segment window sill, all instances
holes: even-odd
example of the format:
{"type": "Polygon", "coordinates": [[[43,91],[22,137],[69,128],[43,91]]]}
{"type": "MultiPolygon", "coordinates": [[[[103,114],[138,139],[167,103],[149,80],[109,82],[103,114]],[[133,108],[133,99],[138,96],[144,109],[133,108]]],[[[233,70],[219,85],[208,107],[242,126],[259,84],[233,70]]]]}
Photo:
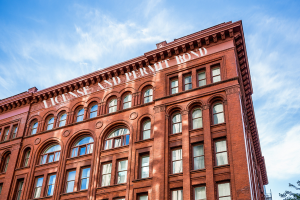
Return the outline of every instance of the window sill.
{"type": "Polygon", "coordinates": [[[36,198],[31,199],[31,200],[42,199],[46,199],[53,198],[53,194],[52,196],[48,196],[36,198]]]}
{"type": "Polygon", "coordinates": [[[169,134],[169,138],[170,138],[178,136],[182,136],[182,132],[178,133],[172,134],[169,134]]]}
{"type": "Polygon", "coordinates": [[[169,177],[172,177],[183,176],[183,172],[179,173],[173,174],[169,174],[169,177]]]}
{"type": "Polygon", "coordinates": [[[144,143],[144,142],[153,141],[155,139],[153,138],[148,138],[150,139],[140,140],[135,142],[135,144],[144,143]]]}
{"type": "Polygon", "coordinates": [[[206,170],[206,168],[202,168],[204,169],[191,170],[190,173],[191,173],[194,174],[192,173],[205,172],[206,170]]]}
{"type": "Polygon", "coordinates": [[[36,167],[48,166],[49,165],[56,164],[60,161],[56,161],[54,162],[48,163],[36,165],[36,167]]]}
{"type": "Polygon", "coordinates": [[[85,190],[75,191],[67,193],[65,193],[59,194],[62,196],[70,194],[82,193],[86,193],[88,190],[88,189],[85,190]]]}
{"type": "Polygon", "coordinates": [[[146,178],[136,179],[131,182],[135,182],[133,183],[138,182],[144,181],[151,180],[152,180],[152,177],[150,177],[146,178]]]}
{"type": "Polygon", "coordinates": [[[225,126],[226,124],[226,122],[223,123],[211,125],[211,127],[216,127],[225,126]]]}
{"type": "Polygon", "coordinates": [[[189,132],[194,132],[203,131],[203,126],[202,128],[194,129],[189,130],[189,132]]]}
{"type": "Polygon", "coordinates": [[[214,169],[225,168],[230,167],[230,164],[226,164],[226,165],[215,166],[213,167],[214,169]]]}
{"type": "Polygon", "coordinates": [[[124,145],[126,146],[122,146],[110,149],[102,150],[101,151],[102,153],[107,152],[113,151],[117,149],[120,149],[129,147],[129,145],[124,145]]]}
{"type": "Polygon", "coordinates": [[[15,169],[18,170],[29,169],[31,167],[29,166],[25,166],[27,167],[22,167],[15,169]]]}
{"type": "Polygon", "coordinates": [[[108,188],[113,187],[122,186],[126,186],[127,183],[121,183],[121,184],[107,185],[109,186],[98,187],[98,189],[108,188]]]}
{"type": "Polygon", "coordinates": [[[70,157],[65,160],[74,160],[78,158],[87,157],[92,155],[92,153],[90,154],[86,154],[74,157],[70,157]]]}

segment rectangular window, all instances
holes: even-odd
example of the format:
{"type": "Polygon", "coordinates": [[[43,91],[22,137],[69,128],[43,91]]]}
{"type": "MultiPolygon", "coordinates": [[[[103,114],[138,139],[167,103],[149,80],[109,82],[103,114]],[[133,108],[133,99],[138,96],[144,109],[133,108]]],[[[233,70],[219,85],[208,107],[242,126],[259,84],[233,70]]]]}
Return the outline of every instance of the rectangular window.
{"type": "Polygon", "coordinates": [[[196,145],[198,146],[193,146],[193,154],[194,170],[203,169],[205,168],[204,161],[204,152],[203,145],[196,145]]]}
{"type": "Polygon", "coordinates": [[[117,184],[126,183],[127,179],[127,172],[128,160],[122,160],[124,161],[119,161],[118,164],[117,180],[117,184]]]}
{"type": "Polygon", "coordinates": [[[149,176],[149,155],[144,155],[146,156],[142,156],[141,159],[141,178],[148,178],[149,176]]]}
{"type": "Polygon", "coordinates": [[[40,198],[41,194],[42,187],[43,183],[43,177],[38,177],[37,179],[36,177],[36,181],[34,190],[34,194],[33,198],[40,198]]]}
{"type": "Polygon", "coordinates": [[[109,186],[111,181],[111,177],[112,163],[107,163],[109,164],[103,164],[102,169],[102,181],[101,185],[102,187],[105,186],[109,186]]]}
{"type": "Polygon", "coordinates": [[[172,172],[173,174],[178,173],[182,173],[182,149],[175,149],[177,150],[173,150],[172,153],[172,172]]]}
{"type": "Polygon", "coordinates": [[[203,72],[199,72],[198,75],[198,86],[200,87],[206,85],[206,76],[205,71],[201,71],[203,72]]]}
{"type": "Polygon", "coordinates": [[[137,200],[148,200],[148,194],[142,194],[144,195],[139,195],[139,199],[137,200]]]}
{"type": "Polygon", "coordinates": [[[82,168],[81,177],[81,182],[80,186],[81,185],[80,189],[83,190],[88,189],[89,182],[90,172],[90,168],[84,168],[83,170],[82,168]]]}
{"type": "Polygon", "coordinates": [[[222,200],[231,200],[230,185],[230,183],[221,183],[223,184],[218,184],[218,196],[219,198],[217,199],[222,200]]]}
{"type": "Polygon", "coordinates": [[[1,194],[3,186],[3,183],[0,183],[0,194],[1,194]]]}
{"type": "Polygon", "coordinates": [[[21,194],[23,187],[24,179],[20,179],[22,180],[18,180],[17,183],[17,189],[15,197],[16,200],[20,200],[21,196],[21,194]]]}
{"type": "Polygon", "coordinates": [[[184,77],[184,89],[185,91],[188,90],[192,89],[192,79],[191,75],[188,75],[184,77]]]}
{"type": "Polygon", "coordinates": [[[75,181],[76,170],[72,170],[74,171],[70,171],[68,172],[67,181],[66,188],[66,192],[69,193],[74,191],[74,187],[75,181]]]}
{"type": "Polygon", "coordinates": [[[216,166],[224,165],[228,164],[227,149],[226,144],[226,140],[221,140],[223,141],[219,141],[215,142],[216,161],[216,166]]]}
{"type": "Polygon", "coordinates": [[[202,187],[196,187],[195,190],[195,200],[206,200],[206,187],[204,186],[202,187]]]}
{"type": "Polygon", "coordinates": [[[220,71],[220,67],[215,67],[217,68],[213,68],[212,71],[212,81],[213,83],[221,81],[220,71]]]}
{"type": "Polygon", "coordinates": [[[183,190],[181,189],[179,190],[173,190],[171,196],[172,194],[172,200],[183,200],[183,190]]]}
{"type": "Polygon", "coordinates": [[[9,132],[9,127],[6,127],[4,130],[4,136],[3,140],[5,141],[8,140],[9,132]]]}
{"type": "Polygon", "coordinates": [[[171,94],[175,94],[178,93],[178,79],[175,79],[171,80],[171,94]]]}
{"type": "Polygon", "coordinates": [[[47,194],[47,196],[51,196],[53,195],[56,178],[56,175],[50,175],[48,179],[47,194]]]}
{"type": "Polygon", "coordinates": [[[15,138],[17,133],[18,126],[16,125],[14,125],[12,129],[12,138],[15,138]]]}

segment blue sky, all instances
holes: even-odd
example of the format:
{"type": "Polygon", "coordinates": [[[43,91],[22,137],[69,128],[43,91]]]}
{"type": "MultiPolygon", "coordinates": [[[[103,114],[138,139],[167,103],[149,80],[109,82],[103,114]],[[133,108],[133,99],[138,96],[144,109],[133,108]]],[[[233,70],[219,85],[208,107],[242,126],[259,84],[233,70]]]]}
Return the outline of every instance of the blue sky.
{"type": "Polygon", "coordinates": [[[155,44],[165,40],[169,42],[176,38],[210,27],[223,22],[243,20],[243,24],[254,91],[253,97],[262,150],[265,157],[269,182],[267,190],[272,189],[274,199],[280,199],[277,194],[288,188],[288,183],[300,180],[300,123],[299,119],[300,99],[300,69],[298,65],[300,37],[300,1],[254,1],[201,1],[166,1],[162,0],[142,1],[80,1],[74,0],[68,1],[32,0],[26,1],[0,0],[0,99],[17,94],[35,86],[40,90],[62,82],[132,58],[156,48],[155,44]]]}

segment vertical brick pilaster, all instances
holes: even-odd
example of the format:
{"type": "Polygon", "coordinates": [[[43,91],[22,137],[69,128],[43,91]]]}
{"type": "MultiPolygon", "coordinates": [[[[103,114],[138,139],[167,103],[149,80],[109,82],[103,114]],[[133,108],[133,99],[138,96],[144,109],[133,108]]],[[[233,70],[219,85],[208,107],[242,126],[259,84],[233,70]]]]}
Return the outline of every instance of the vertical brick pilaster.
{"type": "Polygon", "coordinates": [[[184,200],[188,200],[191,199],[191,192],[190,167],[191,169],[190,162],[190,145],[189,132],[189,128],[188,111],[183,111],[182,114],[182,149],[183,169],[183,198],[184,200]]]}

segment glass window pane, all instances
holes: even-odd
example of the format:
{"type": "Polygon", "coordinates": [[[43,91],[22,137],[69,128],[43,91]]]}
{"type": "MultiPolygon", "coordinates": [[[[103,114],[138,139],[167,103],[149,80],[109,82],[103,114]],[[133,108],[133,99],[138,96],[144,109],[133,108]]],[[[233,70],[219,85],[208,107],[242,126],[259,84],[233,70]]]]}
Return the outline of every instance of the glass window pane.
{"type": "Polygon", "coordinates": [[[107,164],[103,165],[103,172],[101,173],[106,174],[111,173],[111,171],[112,163],[107,164]]]}
{"type": "Polygon", "coordinates": [[[174,190],[176,191],[172,191],[172,200],[183,200],[183,194],[182,190],[174,190]]]}
{"type": "Polygon", "coordinates": [[[90,177],[90,168],[84,168],[82,171],[82,178],[85,178],[90,177]]]}
{"type": "Polygon", "coordinates": [[[75,157],[78,156],[78,148],[77,147],[72,149],[72,153],[71,157],[75,157]]]}
{"type": "Polygon", "coordinates": [[[107,140],[105,144],[105,149],[111,149],[112,147],[112,141],[114,140],[107,140]]]}
{"type": "Polygon", "coordinates": [[[150,137],[150,130],[146,130],[148,131],[143,131],[143,140],[151,138],[150,137]]]}
{"type": "Polygon", "coordinates": [[[218,153],[216,154],[217,166],[224,165],[228,164],[227,152],[222,152],[224,153],[218,153]]]}
{"type": "Polygon", "coordinates": [[[185,76],[185,84],[190,83],[191,83],[191,76],[187,76],[186,78],[185,76]]]}
{"type": "Polygon", "coordinates": [[[194,160],[194,170],[203,169],[205,168],[204,163],[204,156],[200,156],[202,157],[195,157],[194,160]]]}
{"type": "Polygon", "coordinates": [[[181,173],[182,171],[182,160],[177,161],[173,162],[173,173],[181,173]]]}
{"type": "Polygon", "coordinates": [[[93,112],[90,113],[90,118],[93,118],[97,116],[97,111],[93,112]]]}
{"type": "Polygon", "coordinates": [[[48,182],[49,185],[54,184],[55,184],[56,179],[56,175],[51,175],[49,178],[49,184],[48,182]]]}
{"type": "Polygon", "coordinates": [[[118,162],[118,171],[120,171],[127,170],[127,166],[128,162],[127,160],[123,160],[123,161],[118,162]]]}
{"type": "Polygon", "coordinates": [[[139,197],[139,200],[148,200],[148,195],[143,195],[139,197]]]}
{"type": "Polygon", "coordinates": [[[125,138],[125,144],[123,145],[129,145],[129,143],[130,135],[126,135],[125,138]]]}
{"type": "Polygon", "coordinates": [[[142,166],[149,166],[149,156],[144,156],[146,157],[142,157],[142,166]]]}
{"type": "Polygon", "coordinates": [[[198,74],[198,80],[201,80],[206,78],[205,73],[206,72],[202,72],[198,74]]]}
{"type": "Polygon", "coordinates": [[[43,181],[43,177],[37,179],[36,187],[42,187],[43,181]]]}
{"type": "Polygon", "coordinates": [[[121,145],[121,138],[119,139],[115,139],[115,142],[114,147],[117,148],[115,147],[120,147],[121,145]]]}
{"type": "Polygon", "coordinates": [[[198,119],[194,119],[193,122],[193,129],[196,129],[204,127],[203,126],[202,122],[202,118],[196,118],[198,119]]]}
{"type": "Polygon", "coordinates": [[[83,115],[79,116],[77,118],[77,122],[83,121],[83,115]]]}
{"type": "Polygon", "coordinates": [[[48,188],[47,192],[47,196],[52,196],[54,191],[54,185],[49,185],[48,188]]]}
{"type": "Polygon", "coordinates": [[[206,80],[205,79],[200,81],[199,82],[199,86],[203,86],[206,85],[206,80]]]}
{"type": "Polygon", "coordinates": [[[226,196],[230,196],[230,184],[228,183],[224,183],[222,184],[218,184],[218,189],[219,197],[226,196]]]}
{"type": "Polygon", "coordinates": [[[220,197],[219,200],[231,200],[231,197],[220,197]]]}
{"type": "Polygon", "coordinates": [[[53,145],[49,147],[44,151],[44,155],[46,153],[50,153],[56,151],[60,151],[61,150],[61,146],[59,145],[53,145]]]}
{"type": "Polygon", "coordinates": [[[193,89],[192,88],[192,84],[189,84],[185,85],[185,90],[193,89]]]}
{"type": "Polygon", "coordinates": [[[42,155],[41,164],[45,164],[46,163],[47,155],[44,155],[43,157],[42,155]]]}
{"type": "Polygon", "coordinates": [[[178,80],[173,80],[171,83],[171,88],[176,87],[178,87],[178,80]]]}
{"type": "Polygon", "coordinates": [[[173,124],[173,134],[177,133],[181,133],[182,131],[182,126],[181,125],[183,124],[179,123],[175,123],[177,124],[173,124]]]}
{"type": "Polygon", "coordinates": [[[193,149],[193,153],[194,157],[199,156],[205,155],[204,154],[203,145],[196,145],[198,146],[194,146],[193,149]]]}
{"type": "Polygon", "coordinates": [[[118,172],[118,177],[117,182],[118,184],[123,183],[125,183],[127,180],[127,171],[122,171],[124,172],[118,172]]]}
{"type": "Polygon", "coordinates": [[[149,167],[142,167],[141,176],[141,178],[145,178],[149,177],[149,167]]]}
{"type": "Polygon", "coordinates": [[[214,114],[214,124],[217,124],[224,123],[224,114],[222,113],[217,113],[219,114],[214,114]]]}
{"type": "Polygon", "coordinates": [[[206,194],[205,187],[199,187],[195,188],[195,200],[206,199],[206,194]]]}
{"type": "Polygon", "coordinates": [[[86,146],[82,147],[80,147],[79,155],[85,155],[86,150],[86,146]]]}
{"type": "Polygon", "coordinates": [[[34,198],[39,198],[41,193],[41,189],[43,188],[39,187],[37,188],[35,188],[34,198]]]}
{"type": "Polygon", "coordinates": [[[216,147],[216,152],[220,152],[225,151],[227,150],[226,145],[226,140],[222,140],[224,141],[219,141],[215,143],[216,147]]]}
{"type": "Polygon", "coordinates": [[[88,189],[89,179],[90,178],[84,178],[86,179],[82,179],[81,182],[81,189],[80,187],[81,190],[88,189]]]}
{"type": "Polygon", "coordinates": [[[67,178],[68,181],[75,180],[76,171],[71,171],[69,172],[68,173],[68,180],[67,178]]]}
{"type": "Polygon", "coordinates": [[[174,123],[181,122],[181,114],[177,114],[173,116],[172,122],[174,123]]]}
{"type": "Polygon", "coordinates": [[[74,186],[74,181],[69,181],[71,182],[67,182],[67,192],[66,190],[67,193],[72,192],[73,192],[74,186]]]}
{"type": "Polygon", "coordinates": [[[111,178],[111,174],[106,174],[102,176],[102,182],[101,186],[103,187],[104,186],[109,186],[110,184],[111,178]]]}
{"type": "Polygon", "coordinates": [[[220,76],[217,76],[213,77],[213,83],[221,81],[221,77],[220,76]]]}
{"type": "Polygon", "coordinates": [[[54,161],[54,154],[50,154],[49,157],[48,163],[50,163],[54,161]]]}
{"type": "Polygon", "coordinates": [[[220,74],[220,68],[214,68],[212,71],[212,75],[215,76],[220,74]]]}
{"type": "Polygon", "coordinates": [[[213,109],[213,113],[216,113],[223,112],[223,106],[220,102],[219,104],[214,105],[213,109]]]}
{"type": "Polygon", "coordinates": [[[143,129],[146,130],[152,129],[151,128],[151,121],[146,121],[144,124],[144,125],[143,129]]]}
{"type": "Polygon", "coordinates": [[[178,150],[173,150],[172,153],[172,160],[175,161],[173,160],[178,160],[182,159],[182,149],[176,149],[178,150]]]}
{"type": "Polygon", "coordinates": [[[80,140],[76,142],[75,145],[76,146],[82,145],[85,144],[94,142],[93,138],[91,137],[85,137],[80,139],[78,139],[80,140]]]}

